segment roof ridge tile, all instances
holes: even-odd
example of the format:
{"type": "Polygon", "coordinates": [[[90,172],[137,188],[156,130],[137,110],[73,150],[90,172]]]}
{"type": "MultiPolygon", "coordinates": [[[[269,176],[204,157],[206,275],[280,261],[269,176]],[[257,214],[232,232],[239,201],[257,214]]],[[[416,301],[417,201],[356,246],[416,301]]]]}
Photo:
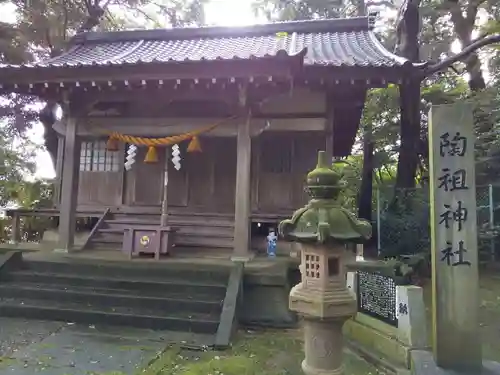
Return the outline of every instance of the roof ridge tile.
{"type": "Polygon", "coordinates": [[[355,31],[367,31],[373,28],[371,17],[355,17],[353,18],[325,19],[295,21],[277,22],[244,26],[216,26],[194,27],[163,29],[132,30],[105,32],[88,32],[77,34],[71,41],[72,44],[78,43],[104,43],[128,41],[149,40],[180,40],[201,39],[224,38],[252,37],[270,35],[283,32],[288,33],[346,32],[355,31]]]}

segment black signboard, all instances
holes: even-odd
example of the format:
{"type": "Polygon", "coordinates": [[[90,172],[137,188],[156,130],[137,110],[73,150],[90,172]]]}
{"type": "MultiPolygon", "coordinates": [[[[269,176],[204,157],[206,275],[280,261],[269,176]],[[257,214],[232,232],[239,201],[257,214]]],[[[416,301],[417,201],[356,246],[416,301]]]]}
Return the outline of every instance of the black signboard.
{"type": "Polygon", "coordinates": [[[358,311],[380,320],[397,328],[398,322],[396,311],[396,285],[393,279],[390,277],[374,273],[357,271],[357,297],[358,311]]]}

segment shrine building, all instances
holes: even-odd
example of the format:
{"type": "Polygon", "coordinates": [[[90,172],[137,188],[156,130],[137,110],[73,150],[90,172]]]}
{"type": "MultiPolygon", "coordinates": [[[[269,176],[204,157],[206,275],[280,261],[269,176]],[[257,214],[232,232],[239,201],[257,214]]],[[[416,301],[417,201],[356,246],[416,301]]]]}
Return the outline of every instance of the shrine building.
{"type": "MultiPolygon", "coordinates": [[[[306,173],[314,168],[318,150],[326,150],[329,157],[349,156],[354,143],[368,89],[403,84],[417,66],[385,49],[374,34],[374,18],[358,18],[288,22],[241,27],[213,27],[81,33],[75,36],[60,56],[36,63],[0,66],[0,92],[33,95],[50,104],[58,145],[53,207],[33,211],[13,210],[15,232],[20,215],[41,215],[59,217],[57,249],[69,251],[75,250],[75,225],[77,217],[95,217],[96,222],[80,249],[125,249],[128,231],[168,230],[175,227],[169,241],[177,248],[217,248],[233,258],[247,259],[259,247],[268,230],[305,203],[304,181],[306,173]],[[57,116],[57,108],[61,109],[62,116],[57,116]]],[[[141,236],[142,246],[150,241],[141,236]]]]}

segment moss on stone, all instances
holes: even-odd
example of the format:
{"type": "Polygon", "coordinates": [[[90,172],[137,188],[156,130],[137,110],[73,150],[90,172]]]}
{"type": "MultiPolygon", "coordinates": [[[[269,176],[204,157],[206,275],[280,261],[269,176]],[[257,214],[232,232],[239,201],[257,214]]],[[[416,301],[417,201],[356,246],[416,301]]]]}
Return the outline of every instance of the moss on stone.
{"type": "MultiPolygon", "coordinates": [[[[176,347],[169,348],[159,356],[148,368],[137,374],[148,375],[282,375],[304,375],[300,365],[304,357],[303,350],[302,332],[298,330],[288,330],[284,331],[270,330],[262,332],[241,332],[238,336],[232,349],[222,352],[188,352],[176,347]]],[[[350,352],[347,352],[345,358],[346,374],[355,375],[365,375],[378,373],[374,367],[350,352]]]]}
{"type": "Polygon", "coordinates": [[[339,195],[343,188],[342,176],[337,173],[328,165],[325,152],[320,151],[318,155],[318,163],[315,169],[307,175],[307,190],[311,198],[306,206],[296,211],[291,218],[281,222],[278,229],[280,234],[285,240],[292,241],[324,244],[334,242],[364,242],[372,236],[372,228],[369,222],[358,218],[339,204],[339,195]]]}

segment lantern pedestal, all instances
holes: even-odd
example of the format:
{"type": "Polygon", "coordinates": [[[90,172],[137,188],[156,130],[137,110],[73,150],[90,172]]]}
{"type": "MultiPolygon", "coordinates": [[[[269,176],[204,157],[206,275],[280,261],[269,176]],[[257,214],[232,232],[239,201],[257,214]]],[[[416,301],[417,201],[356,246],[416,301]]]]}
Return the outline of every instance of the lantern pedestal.
{"type": "Polygon", "coordinates": [[[344,372],[343,359],[343,344],[342,327],[346,319],[332,320],[322,320],[305,318],[304,322],[305,346],[305,358],[302,362],[302,369],[306,375],[342,375],[344,372]]]}
{"type": "Polygon", "coordinates": [[[307,174],[307,190],[311,198],[306,206],[296,211],[291,219],[283,220],[279,226],[279,233],[285,240],[301,244],[301,282],[292,289],[289,299],[289,308],[302,316],[304,323],[305,345],[305,358],[301,365],[306,375],[340,375],[344,372],[342,363],[343,351],[343,340],[342,329],[344,322],[356,314],[357,304],[355,299],[348,290],[346,285],[347,265],[355,262],[355,253],[345,245],[352,243],[360,243],[370,238],[372,230],[370,223],[360,219],[344,208],[338,198],[344,185],[341,174],[332,169],[325,152],[319,151],[317,168],[307,174]]]}
{"type": "Polygon", "coordinates": [[[301,264],[302,282],[295,286],[290,293],[289,304],[290,309],[303,317],[305,341],[305,358],[301,365],[306,375],[338,375],[343,374],[342,358],[343,354],[343,342],[342,327],[345,321],[353,316],[357,309],[356,301],[346,287],[346,271],[345,264],[353,258],[354,254],[346,249],[341,245],[331,247],[303,244],[301,264]]]}

